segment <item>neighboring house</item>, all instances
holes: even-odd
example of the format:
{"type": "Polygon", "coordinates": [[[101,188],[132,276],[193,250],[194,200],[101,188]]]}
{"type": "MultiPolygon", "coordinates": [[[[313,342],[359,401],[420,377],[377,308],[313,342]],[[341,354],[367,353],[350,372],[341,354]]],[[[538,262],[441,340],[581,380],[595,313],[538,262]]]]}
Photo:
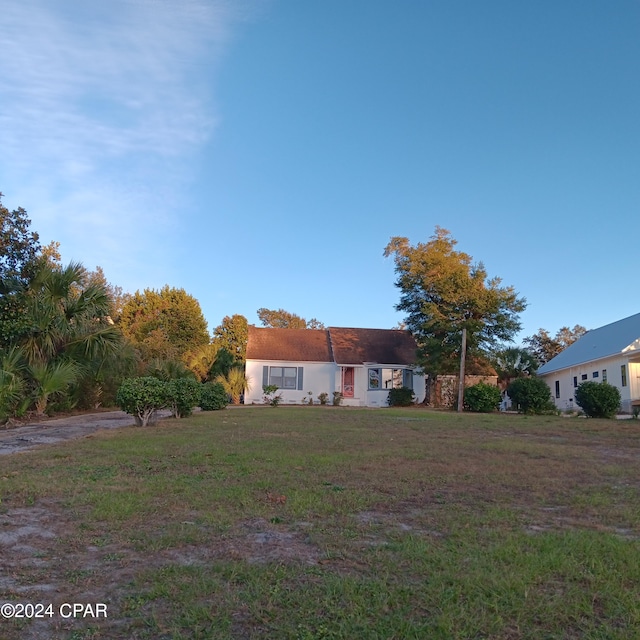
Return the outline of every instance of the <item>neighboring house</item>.
{"type": "Polygon", "coordinates": [[[252,387],[245,393],[245,404],[263,403],[263,386],[276,385],[284,403],[298,404],[308,400],[310,391],[315,404],[320,393],[327,393],[331,402],[335,391],[343,394],[343,405],[379,407],[387,405],[388,391],[394,387],[408,386],[414,390],[418,402],[424,400],[425,386],[424,378],[415,366],[417,345],[408,331],[395,330],[330,327],[326,330],[261,328],[249,326],[246,360],[246,372],[252,387]]]}
{"type": "Polygon", "coordinates": [[[567,348],[540,368],[537,373],[549,386],[557,408],[563,410],[577,408],[574,396],[576,386],[585,381],[607,382],[617,387],[621,394],[621,410],[626,413],[631,413],[633,406],[640,406],[640,313],[588,332],[567,348]]]}

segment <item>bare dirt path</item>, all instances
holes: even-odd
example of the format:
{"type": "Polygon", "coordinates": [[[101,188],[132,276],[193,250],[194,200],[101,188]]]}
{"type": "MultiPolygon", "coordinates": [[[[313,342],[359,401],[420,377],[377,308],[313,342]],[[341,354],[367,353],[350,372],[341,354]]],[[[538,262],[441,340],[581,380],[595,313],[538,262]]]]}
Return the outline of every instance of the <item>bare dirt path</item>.
{"type": "Polygon", "coordinates": [[[78,415],[60,418],[29,424],[6,430],[0,430],[0,455],[32,449],[38,446],[84,437],[103,429],[109,429],[133,425],[134,421],[133,417],[121,411],[110,411],[98,413],[78,415]]]}

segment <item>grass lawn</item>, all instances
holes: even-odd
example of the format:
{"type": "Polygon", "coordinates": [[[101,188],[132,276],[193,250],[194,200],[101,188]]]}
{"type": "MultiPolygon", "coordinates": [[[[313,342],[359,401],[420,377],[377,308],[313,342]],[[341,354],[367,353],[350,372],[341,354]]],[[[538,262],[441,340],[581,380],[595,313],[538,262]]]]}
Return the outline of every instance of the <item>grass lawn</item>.
{"type": "Polygon", "coordinates": [[[249,407],[199,414],[187,420],[166,420],[151,428],[128,428],[0,459],[0,603],[53,603],[45,618],[0,619],[1,639],[300,639],[616,639],[640,638],[640,422],[507,415],[461,415],[417,409],[356,409],[325,407],[249,407]],[[61,603],[106,604],[108,618],[61,616],[61,603]]]}

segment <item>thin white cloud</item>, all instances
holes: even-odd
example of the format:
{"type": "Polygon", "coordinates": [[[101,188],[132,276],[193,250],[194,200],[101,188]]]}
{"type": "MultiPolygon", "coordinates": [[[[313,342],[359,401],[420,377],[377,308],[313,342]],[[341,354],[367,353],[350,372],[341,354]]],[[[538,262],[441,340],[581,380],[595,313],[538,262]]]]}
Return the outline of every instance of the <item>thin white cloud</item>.
{"type": "Polygon", "coordinates": [[[159,244],[176,223],[170,211],[180,199],[189,159],[210,137],[216,125],[212,91],[213,74],[228,41],[233,16],[229,0],[114,0],[103,3],[76,0],[5,0],[0,15],[0,182],[7,206],[26,205],[36,230],[62,242],[63,257],[105,264],[116,250],[123,258],[118,264],[136,269],[134,261],[124,257],[159,244]],[[92,242],[91,257],[73,251],[83,243],[92,242]]]}

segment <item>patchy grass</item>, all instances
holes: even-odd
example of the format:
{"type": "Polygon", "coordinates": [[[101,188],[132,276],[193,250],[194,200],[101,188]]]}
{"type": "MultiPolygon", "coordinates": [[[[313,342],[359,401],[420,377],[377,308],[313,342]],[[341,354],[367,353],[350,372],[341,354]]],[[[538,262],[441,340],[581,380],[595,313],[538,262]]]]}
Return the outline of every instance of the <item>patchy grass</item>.
{"type": "Polygon", "coordinates": [[[0,477],[0,603],[52,602],[56,613],[61,603],[107,603],[108,618],[0,620],[2,639],[201,639],[268,638],[310,640],[350,638],[384,639],[463,638],[640,638],[640,427],[636,421],[610,421],[505,415],[461,415],[416,409],[363,410],[327,407],[248,407],[204,414],[147,428],[126,428],[79,441],[2,458],[0,477]]]}

